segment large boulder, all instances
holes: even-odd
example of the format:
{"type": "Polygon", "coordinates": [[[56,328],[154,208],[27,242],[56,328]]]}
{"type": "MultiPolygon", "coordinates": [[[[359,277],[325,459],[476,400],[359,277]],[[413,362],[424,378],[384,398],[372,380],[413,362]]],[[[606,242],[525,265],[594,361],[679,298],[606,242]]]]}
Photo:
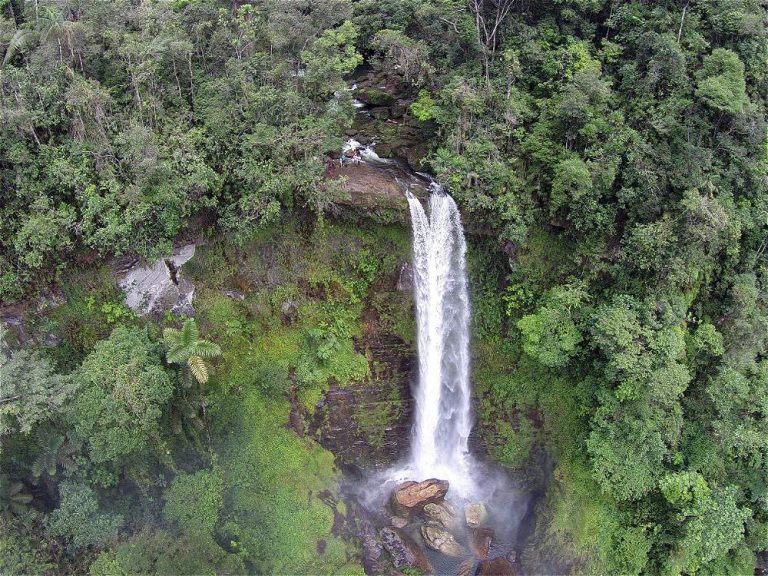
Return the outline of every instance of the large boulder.
{"type": "Polygon", "coordinates": [[[475,528],[485,523],[488,517],[488,513],[484,504],[481,503],[467,504],[464,508],[465,517],[467,525],[471,528],[475,528]]]}
{"type": "Polygon", "coordinates": [[[465,557],[466,551],[462,545],[458,543],[453,535],[438,524],[429,522],[421,526],[420,532],[426,546],[432,549],[452,557],[465,557]]]}
{"type": "Polygon", "coordinates": [[[444,501],[439,503],[429,503],[424,506],[422,514],[426,519],[440,525],[447,530],[456,531],[459,527],[459,522],[456,516],[456,509],[449,503],[444,501]]]}
{"type": "Polygon", "coordinates": [[[405,518],[409,518],[415,512],[420,512],[428,503],[435,503],[443,501],[449,487],[448,481],[435,479],[429,479],[421,482],[409,481],[404,482],[397,486],[393,491],[390,498],[390,506],[395,515],[405,518]]]}
{"type": "Polygon", "coordinates": [[[359,536],[361,541],[363,554],[362,559],[366,573],[373,574],[381,573],[383,569],[380,559],[383,552],[383,547],[371,522],[366,519],[360,523],[359,536]]]}
{"type": "Polygon", "coordinates": [[[502,556],[500,556],[490,560],[484,560],[480,562],[475,572],[475,576],[517,576],[519,573],[508,559],[502,556]]]}
{"type": "Polygon", "coordinates": [[[402,530],[392,527],[387,527],[380,530],[379,534],[382,543],[384,547],[390,555],[396,568],[401,569],[409,567],[419,570],[424,573],[431,573],[433,569],[424,552],[415,541],[402,530]]]}

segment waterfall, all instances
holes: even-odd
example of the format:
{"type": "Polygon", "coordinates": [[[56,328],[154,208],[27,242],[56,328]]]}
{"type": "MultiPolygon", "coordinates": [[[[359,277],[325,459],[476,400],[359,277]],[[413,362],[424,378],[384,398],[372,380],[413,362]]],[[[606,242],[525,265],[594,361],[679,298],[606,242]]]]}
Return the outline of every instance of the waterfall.
{"type": "Polygon", "coordinates": [[[472,426],[469,375],[469,329],[470,313],[465,260],[466,245],[459,212],[453,199],[440,188],[435,185],[429,200],[429,217],[418,199],[407,193],[412,223],[419,377],[415,393],[415,411],[410,468],[419,480],[432,477],[447,479],[458,492],[467,495],[474,489],[471,475],[472,460],[468,450],[468,437],[472,426]]]}

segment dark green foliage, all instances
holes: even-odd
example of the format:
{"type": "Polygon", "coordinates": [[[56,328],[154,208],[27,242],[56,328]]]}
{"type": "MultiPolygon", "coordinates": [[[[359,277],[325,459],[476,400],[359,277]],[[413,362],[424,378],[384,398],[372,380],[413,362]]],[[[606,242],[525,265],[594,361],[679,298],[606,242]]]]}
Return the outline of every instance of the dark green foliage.
{"type": "Polygon", "coordinates": [[[167,520],[176,524],[178,528],[194,537],[203,539],[212,537],[214,532],[223,503],[222,495],[223,483],[219,474],[215,471],[199,471],[194,474],[177,476],[165,494],[166,502],[164,509],[164,515],[167,520]]]}
{"type": "Polygon", "coordinates": [[[0,298],[16,298],[36,279],[45,279],[77,249],[90,248],[103,255],[137,252],[145,257],[167,252],[175,237],[190,226],[192,216],[203,215],[246,240],[257,228],[276,220],[284,209],[304,204],[323,210],[322,155],[339,147],[342,130],[351,121],[351,100],[341,79],[362,61],[355,47],[356,27],[348,21],[350,4],[344,0],[316,3],[311,10],[269,2],[261,13],[248,3],[227,11],[215,1],[137,6],[123,1],[110,8],[91,0],[85,3],[43,2],[35,7],[4,3],[0,17],[0,45],[3,51],[0,105],[8,112],[0,130],[0,238],[0,298]]]}
{"type": "MultiPolygon", "coordinates": [[[[403,106],[429,151],[422,167],[434,173],[457,200],[469,232],[478,420],[490,454],[545,494],[524,559],[529,571],[595,574],[747,574],[768,545],[768,377],[766,123],[768,40],[765,5],[758,0],[513,2],[490,0],[292,0],[234,4],[208,0],[162,2],[0,1],[0,299],[5,303],[60,282],[67,302],[51,310],[41,305],[36,327],[63,340],[46,352],[21,351],[3,361],[0,406],[4,503],[3,572],[80,571],[127,519],[121,540],[92,563],[92,574],[292,572],[315,573],[355,571],[342,540],[329,536],[335,512],[316,495],[338,485],[331,455],[300,434],[326,389],[376,377],[363,348],[370,330],[384,329],[412,342],[411,300],[388,287],[408,235],[368,226],[337,228],[330,218],[341,195],[338,183],[323,183],[323,158],[339,147],[355,111],[344,78],[366,57],[378,80],[363,95],[376,106],[403,106]],[[126,253],[154,257],[197,230],[229,236],[206,247],[185,268],[197,281],[197,321],[172,320],[164,359],[158,327],[127,312],[109,271],[71,273],[72,265],[126,253]],[[51,546],[79,551],[83,559],[44,558],[30,507],[41,508],[51,546]],[[207,387],[194,402],[174,381],[190,382],[162,362],[187,364],[207,387]],[[222,346],[214,373],[201,360],[216,352],[222,346]],[[234,301],[221,293],[234,287],[244,298],[234,301]],[[551,477],[544,477],[541,461],[552,461],[551,477]]],[[[359,427],[374,428],[395,409],[355,419],[359,427]]]]}
{"type": "Polygon", "coordinates": [[[70,544],[73,550],[79,550],[90,547],[101,548],[117,537],[117,533],[123,522],[123,518],[119,515],[101,511],[96,495],[90,487],[82,484],[71,482],[63,482],[59,489],[61,501],[60,505],[50,516],[47,531],[50,536],[62,538],[70,544]]]}

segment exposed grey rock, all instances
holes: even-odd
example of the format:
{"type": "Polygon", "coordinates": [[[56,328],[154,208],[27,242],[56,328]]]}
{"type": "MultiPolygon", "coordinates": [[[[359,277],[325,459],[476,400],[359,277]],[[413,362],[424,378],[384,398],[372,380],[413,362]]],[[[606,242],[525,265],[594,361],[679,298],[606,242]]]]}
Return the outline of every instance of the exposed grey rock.
{"type": "Polygon", "coordinates": [[[466,550],[462,545],[458,543],[453,535],[445,529],[436,523],[428,522],[421,527],[420,531],[423,539],[426,546],[432,549],[452,557],[461,557],[466,554],[466,550]]]}
{"type": "Polygon", "coordinates": [[[385,107],[378,107],[370,109],[369,113],[375,118],[381,120],[386,120],[390,115],[390,110],[385,107]]]}
{"type": "Polygon", "coordinates": [[[148,267],[131,267],[125,274],[119,283],[126,295],[125,302],[132,309],[142,315],[160,315],[167,311],[188,316],[194,315],[194,310],[192,305],[194,294],[194,286],[192,282],[182,276],[181,266],[192,258],[195,252],[195,244],[189,244],[174,252],[172,256],[158,260],[148,267]]]}
{"type": "Polygon", "coordinates": [[[481,503],[467,504],[464,508],[465,517],[467,525],[472,528],[475,528],[481,525],[487,520],[488,516],[487,510],[484,504],[481,503]]]}
{"type": "Polygon", "coordinates": [[[390,520],[391,525],[396,528],[403,528],[408,525],[408,520],[404,518],[397,516],[393,516],[390,520]]]}
{"type": "Polygon", "coordinates": [[[54,288],[52,291],[38,298],[35,304],[35,309],[38,314],[50,311],[66,303],[66,297],[60,289],[54,288]]]}
{"type": "Polygon", "coordinates": [[[241,301],[245,299],[245,294],[241,292],[234,290],[230,289],[226,289],[222,291],[223,295],[234,300],[239,300],[241,301]]]}
{"type": "Polygon", "coordinates": [[[358,514],[358,533],[361,541],[363,552],[362,559],[365,570],[367,574],[381,574],[383,569],[381,561],[381,557],[384,550],[375,528],[365,514],[358,514]]]}
{"type": "Polygon", "coordinates": [[[396,287],[397,291],[404,292],[412,292],[414,287],[414,277],[413,268],[410,263],[405,263],[401,265],[396,287]]]}
{"type": "Polygon", "coordinates": [[[56,346],[61,342],[61,338],[56,335],[52,333],[50,333],[45,336],[43,340],[43,344],[45,347],[52,348],[56,346]]]}
{"type": "Polygon", "coordinates": [[[293,300],[285,300],[281,305],[281,320],[284,325],[288,325],[293,324],[298,317],[298,308],[296,304],[293,300]]]}
{"type": "Polygon", "coordinates": [[[459,528],[459,524],[456,515],[456,510],[452,505],[445,501],[440,503],[430,503],[424,506],[423,514],[426,519],[436,523],[448,530],[455,530],[459,528]]]}

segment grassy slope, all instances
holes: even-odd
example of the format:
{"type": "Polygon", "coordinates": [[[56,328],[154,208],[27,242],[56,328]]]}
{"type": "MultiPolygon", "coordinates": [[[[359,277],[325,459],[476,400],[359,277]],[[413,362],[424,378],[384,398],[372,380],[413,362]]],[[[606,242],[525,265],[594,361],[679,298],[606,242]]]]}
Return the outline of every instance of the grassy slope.
{"type": "MultiPolygon", "coordinates": [[[[353,341],[362,331],[362,300],[379,274],[391,274],[399,257],[407,256],[408,238],[402,229],[370,227],[364,233],[357,228],[325,226],[306,236],[291,228],[275,235],[266,233],[241,251],[223,242],[202,247],[190,268],[198,285],[196,309],[208,336],[221,344],[225,354],[209,387],[209,418],[212,423],[213,447],[224,475],[225,499],[220,530],[258,573],[362,573],[362,569],[353,559],[355,551],[333,533],[334,510],[319,497],[325,491],[335,494],[340,478],[331,454],[308,437],[301,437],[288,425],[291,406],[286,392],[294,386],[299,400],[306,409],[312,409],[332,378],[342,385],[366,377],[369,362],[355,350],[353,341]],[[281,305],[289,299],[299,308],[296,321],[281,322],[281,305]],[[222,295],[222,288],[237,286],[246,296],[241,302],[222,295]]],[[[343,513],[343,504],[336,504],[337,512],[343,513]]]]}

